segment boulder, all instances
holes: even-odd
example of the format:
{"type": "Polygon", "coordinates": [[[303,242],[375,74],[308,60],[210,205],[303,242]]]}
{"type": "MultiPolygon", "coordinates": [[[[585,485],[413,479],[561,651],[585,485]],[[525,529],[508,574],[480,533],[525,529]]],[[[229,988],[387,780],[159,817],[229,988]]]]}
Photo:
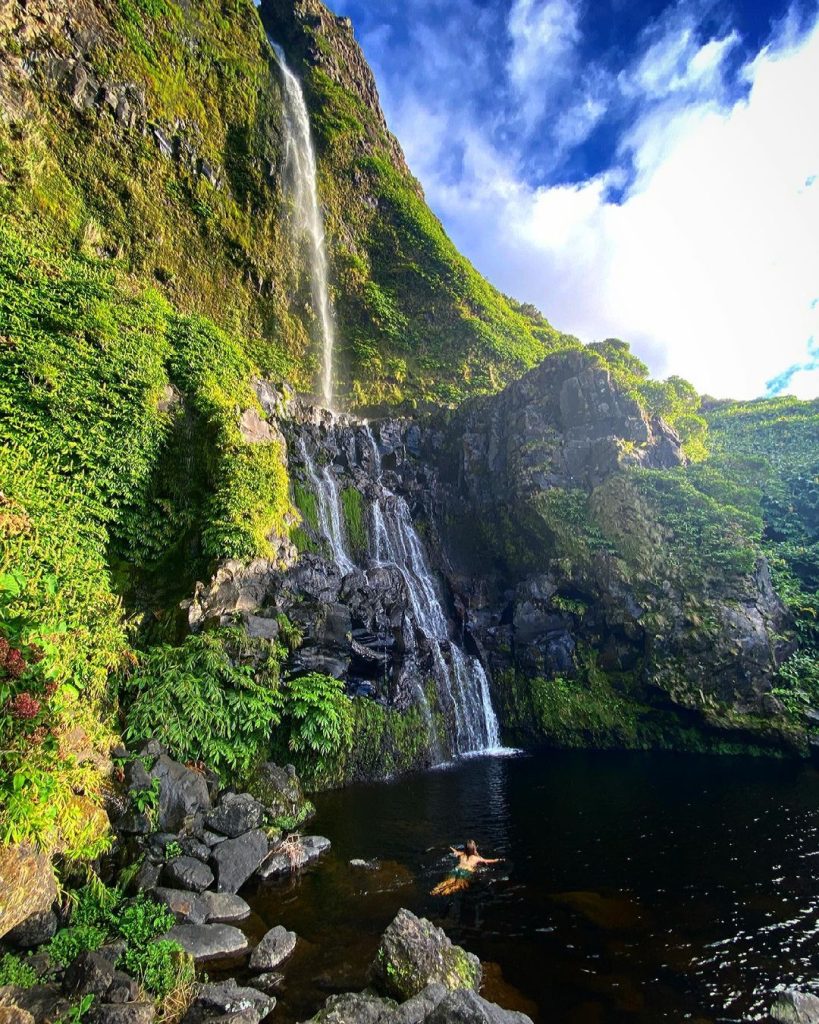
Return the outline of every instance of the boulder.
{"type": "Polygon", "coordinates": [[[211,804],[207,783],[201,774],[192,770],[162,754],[158,758],[150,773],[150,777],[159,779],[161,785],[157,821],[160,830],[171,832],[178,832],[193,819],[197,812],[209,809],[211,804]]]}
{"type": "Polygon", "coordinates": [[[250,906],[240,897],[231,893],[202,892],[197,899],[206,913],[206,922],[242,920],[250,915],[250,906]]]}
{"type": "Polygon", "coordinates": [[[56,914],[50,910],[34,913],[10,931],[5,938],[7,942],[19,948],[28,949],[40,946],[49,941],[56,932],[58,923],[56,914]]]}
{"type": "Polygon", "coordinates": [[[180,924],[169,930],[163,938],[177,942],[198,962],[220,958],[244,951],[248,945],[247,937],[237,928],[224,924],[180,924]]]}
{"type": "Polygon", "coordinates": [[[203,984],[199,986],[193,1002],[184,1019],[184,1024],[202,1024],[215,1018],[234,1017],[239,1014],[243,1015],[242,1019],[251,1022],[258,1022],[272,1011],[276,1003],[276,997],[260,992],[257,988],[240,987],[234,979],[222,982],[203,984]]]}
{"type": "Polygon", "coordinates": [[[428,1016],[449,991],[445,986],[439,983],[432,983],[415,996],[403,1003],[390,1019],[390,1024],[416,1024],[416,1022],[426,1021],[428,1016]]]}
{"type": "Polygon", "coordinates": [[[183,890],[165,887],[157,887],[151,890],[151,894],[157,901],[166,905],[174,914],[179,923],[203,924],[207,922],[207,911],[200,895],[187,890],[183,890]]]}
{"type": "Polygon", "coordinates": [[[416,995],[432,983],[437,982],[450,989],[467,988],[478,990],[481,979],[481,967],[477,957],[452,943],[442,930],[425,919],[417,917],[406,909],[401,909],[384,934],[371,970],[372,981],[376,988],[385,994],[403,1001],[416,995]]]}
{"type": "Polygon", "coordinates": [[[330,840],[321,836],[307,836],[302,838],[297,846],[293,847],[287,851],[283,850],[274,851],[259,869],[259,877],[263,879],[286,875],[303,867],[317,858],[330,847],[330,840]]]}
{"type": "Polygon", "coordinates": [[[251,970],[263,972],[270,971],[284,961],[295,949],[297,938],[295,933],[287,930],[282,926],[275,926],[265,935],[256,948],[252,952],[249,963],[251,970]]]}
{"type": "Polygon", "coordinates": [[[214,883],[214,875],[210,868],[200,860],[187,856],[182,856],[174,859],[165,865],[162,875],[162,881],[169,887],[190,890],[197,893],[209,888],[214,883]]]}
{"type": "Polygon", "coordinates": [[[272,818],[293,820],[297,825],[307,819],[313,811],[312,805],[303,794],[300,782],[293,766],[289,765],[282,767],[268,761],[259,768],[249,787],[250,792],[265,807],[272,818]]]}
{"type": "Polygon", "coordinates": [[[139,986],[138,982],[123,971],[115,971],[112,981],[105,995],[107,1003],[129,1003],[137,1000],[139,993],[139,986]]]}
{"type": "Polygon", "coordinates": [[[253,977],[248,980],[248,985],[265,993],[270,994],[278,990],[285,978],[284,974],[277,972],[266,972],[253,977]]]}
{"type": "Polygon", "coordinates": [[[25,1010],[16,1005],[12,1006],[0,1006],[0,1024],[35,1024],[34,1017],[26,1010],[25,1010]]]}
{"type": "Polygon", "coordinates": [[[771,1017],[780,1024],[819,1024],[819,996],[791,989],[778,994],[775,999],[771,1008],[771,1017]]]}
{"type": "Polygon", "coordinates": [[[36,985],[25,990],[15,986],[10,986],[4,989],[0,989],[0,1006],[19,1009],[31,1015],[36,1022],[47,1021],[55,1021],[67,1013],[70,1008],[70,1004],[64,995],[60,985],[53,983],[36,985]]]}
{"type": "Polygon", "coordinates": [[[82,1019],[90,1024],[151,1024],[156,1015],[155,1005],[151,1002],[107,1003],[99,1003],[95,1000],[88,1012],[88,1016],[82,1019]]]}
{"type": "Polygon", "coordinates": [[[333,996],[328,999],[323,1009],[306,1024],[391,1024],[396,1005],[392,1000],[381,998],[369,992],[351,993],[333,996]]]}
{"type": "Polygon", "coordinates": [[[264,832],[257,828],[235,839],[229,839],[215,847],[212,854],[212,862],[215,866],[218,892],[236,893],[241,887],[258,869],[268,852],[268,839],[264,832]]]}
{"type": "Polygon", "coordinates": [[[102,1000],[114,982],[114,968],[112,963],[103,956],[95,952],[85,951],[78,956],[66,970],[63,983],[66,993],[72,997],[92,995],[98,1000],[102,1000]]]}
{"type": "Polygon", "coordinates": [[[35,914],[48,912],[57,897],[57,888],[49,856],[27,844],[4,845],[0,846],[0,938],[35,914]]]}
{"type": "Polygon", "coordinates": [[[260,826],[264,818],[264,807],[248,793],[235,794],[229,793],[222,797],[219,805],[206,815],[205,824],[208,829],[231,838],[236,838],[260,826]]]}
{"type": "Polygon", "coordinates": [[[506,1010],[484,999],[471,989],[459,989],[459,990],[447,992],[434,1007],[428,1015],[423,1018],[425,1024],[532,1024],[531,1018],[520,1012],[506,1010]]]}

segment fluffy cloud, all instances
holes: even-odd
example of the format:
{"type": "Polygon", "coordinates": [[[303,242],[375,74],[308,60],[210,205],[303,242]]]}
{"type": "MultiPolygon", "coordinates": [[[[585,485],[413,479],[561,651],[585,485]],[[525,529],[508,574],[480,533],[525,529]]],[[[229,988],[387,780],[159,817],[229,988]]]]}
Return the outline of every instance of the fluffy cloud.
{"type": "MultiPolygon", "coordinates": [[[[819,338],[819,185],[814,181],[819,165],[819,26],[796,42],[786,32],[741,70],[750,90],[741,98],[726,103],[719,69],[735,43],[733,34],[696,46],[689,32],[656,42],[622,80],[643,97],[642,111],[619,143],[620,162],[604,174],[576,185],[534,188],[525,183],[515,163],[496,148],[476,125],[460,126],[461,163],[458,180],[437,175],[435,147],[410,145],[410,156],[452,235],[484,272],[504,290],[540,305],[558,327],[588,340],[614,335],[629,340],[658,374],[681,374],[710,394],[748,397],[764,393],[767,383],[791,368],[781,385],[805,393],[817,384],[810,353],[813,338],[819,338]],[[609,199],[623,184],[620,167],[630,167],[632,179],[621,203],[609,199]]],[[[417,125],[407,135],[417,140],[417,125]]]]}

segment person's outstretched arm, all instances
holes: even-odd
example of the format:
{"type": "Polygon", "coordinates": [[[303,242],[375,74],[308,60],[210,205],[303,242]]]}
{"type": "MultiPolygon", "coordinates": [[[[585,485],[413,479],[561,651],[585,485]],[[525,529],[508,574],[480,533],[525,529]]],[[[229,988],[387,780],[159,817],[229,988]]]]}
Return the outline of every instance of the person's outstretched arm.
{"type": "Polygon", "coordinates": [[[505,858],[485,858],[481,857],[480,862],[487,865],[494,864],[502,862],[505,858]]]}

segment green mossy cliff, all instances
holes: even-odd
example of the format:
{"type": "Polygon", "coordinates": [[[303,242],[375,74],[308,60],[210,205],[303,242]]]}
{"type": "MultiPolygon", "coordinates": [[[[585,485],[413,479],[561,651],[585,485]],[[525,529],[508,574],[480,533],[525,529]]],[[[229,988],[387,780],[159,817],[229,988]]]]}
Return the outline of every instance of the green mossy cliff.
{"type": "MultiPolygon", "coordinates": [[[[308,272],[289,232],[281,74],[267,35],[279,42],[303,84],[316,140],[338,334],[337,394],[351,411],[386,416],[379,438],[392,486],[411,502],[441,576],[453,629],[494,669],[495,698],[510,736],[567,744],[725,748],[742,740],[804,748],[817,703],[816,403],[704,403],[678,378],[658,383],[616,338],[587,347],[557,331],[534,309],[500,294],[453,248],[386,125],[374,83],[348,22],[309,0],[158,0],[10,0],[0,16],[0,843],[34,841],[69,860],[94,858],[107,842],[102,796],[114,734],[146,735],[173,704],[181,722],[195,709],[211,725],[190,757],[211,749],[218,764],[246,774],[266,755],[293,756],[316,782],[337,782],[407,770],[430,760],[428,725],[407,690],[351,699],[327,667],[365,658],[353,586],[326,599],[328,549],[309,475],[284,440],[311,430],[316,454],[342,480],[340,517],[356,561],[366,561],[373,489],[353,427],[293,411],[292,392],[315,388],[319,347],[308,272]],[[238,703],[248,710],[241,723],[224,711],[238,703]],[[723,738],[702,740],[704,724],[723,738]]],[[[406,597],[386,579],[393,629],[404,623],[406,597]]],[[[446,733],[445,709],[433,707],[433,730],[446,733]]]]}

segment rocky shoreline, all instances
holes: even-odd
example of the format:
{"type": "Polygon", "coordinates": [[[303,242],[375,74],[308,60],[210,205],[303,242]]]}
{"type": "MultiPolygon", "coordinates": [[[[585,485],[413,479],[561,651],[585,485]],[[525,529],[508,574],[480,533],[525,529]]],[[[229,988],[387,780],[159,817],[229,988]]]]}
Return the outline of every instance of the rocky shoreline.
{"type": "MultiPolygon", "coordinates": [[[[0,988],[0,1024],[209,1024],[254,1024],[275,1019],[276,993],[286,980],[287,962],[300,940],[296,934],[276,924],[255,945],[237,924],[251,917],[251,908],[240,891],[297,872],[320,857],[331,845],[326,837],[298,832],[314,813],[292,766],[262,765],[248,792],[220,791],[217,778],[201,766],[187,766],[171,759],[154,740],[135,753],[115,750],[120,782],[108,806],[116,834],[110,854],[97,865],[96,885],[100,893],[117,893],[119,919],[110,914],[104,927],[95,929],[84,902],[88,884],[56,902],[56,888],[29,887],[30,911],[0,942],[0,970],[16,976],[0,988]],[[170,949],[178,985],[157,997],[154,976],[127,968],[143,961],[151,946],[170,949]],[[161,924],[162,930],[136,948],[133,931],[111,923],[125,918],[130,908],[161,924]],[[213,963],[230,964],[228,980],[209,981],[203,968],[213,963]],[[140,955],[129,959],[129,947],[140,955]]],[[[523,1024],[531,1019],[488,1002],[479,995],[482,972],[478,958],[450,942],[442,930],[402,908],[384,934],[371,970],[371,987],[363,992],[332,996],[313,1019],[316,1024],[455,1024],[474,1021],[489,1024],[523,1024]]]]}

